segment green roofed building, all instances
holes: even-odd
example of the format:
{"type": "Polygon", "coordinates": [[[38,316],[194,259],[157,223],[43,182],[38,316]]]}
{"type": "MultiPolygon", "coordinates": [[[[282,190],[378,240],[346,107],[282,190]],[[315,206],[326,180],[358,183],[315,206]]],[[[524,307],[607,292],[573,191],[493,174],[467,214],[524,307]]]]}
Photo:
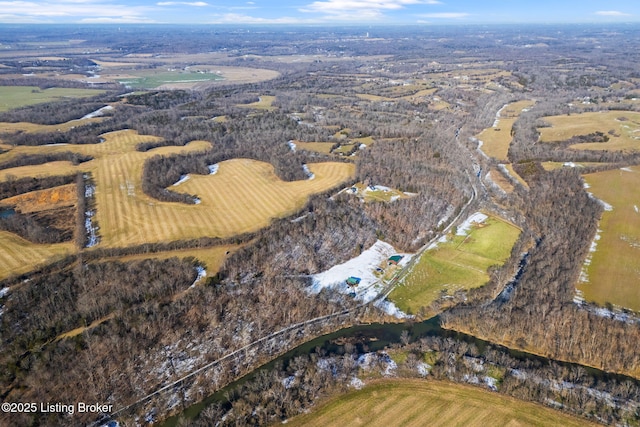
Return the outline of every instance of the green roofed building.
{"type": "Polygon", "coordinates": [[[393,255],[388,259],[388,263],[392,265],[397,265],[403,258],[403,256],[401,255],[393,255]]]}
{"type": "Polygon", "coordinates": [[[362,279],[357,277],[351,276],[346,281],[347,285],[353,287],[357,286],[360,282],[361,280],[362,279]]]}

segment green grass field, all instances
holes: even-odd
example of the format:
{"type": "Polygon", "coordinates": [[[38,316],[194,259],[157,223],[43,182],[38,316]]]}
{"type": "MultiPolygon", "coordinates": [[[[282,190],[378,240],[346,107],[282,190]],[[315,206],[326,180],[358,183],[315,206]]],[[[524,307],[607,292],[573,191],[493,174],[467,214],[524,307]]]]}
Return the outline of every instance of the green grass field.
{"type": "Polygon", "coordinates": [[[223,79],[220,75],[215,73],[197,72],[191,72],[179,70],[171,71],[161,70],[155,70],[144,72],[135,72],[131,78],[119,78],[116,80],[125,85],[134,89],[153,89],[165,85],[191,83],[195,83],[213,81],[223,79]]]}
{"type": "Polygon", "coordinates": [[[495,217],[490,217],[482,224],[474,225],[467,236],[449,235],[447,242],[439,243],[437,247],[425,252],[409,273],[391,293],[389,297],[402,311],[416,313],[422,307],[427,306],[444,294],[450,295],[457,291],[483,286],[489,279],[488,268],[493,265],[501,265],[507,260],[520,233],[518,228],[495,217]]]}
{"type": "Polygon", "coordinates": [[[403,426],[466,426],[470,427],[499,426],[534,426],[545,427],[552,426],[573,427],[597,425],[583,419],[570,416],[542,405],[523,401],[475,387],[453,383],[431,380],[403,379],[374,382],[360,390],[332,398],[322,404],[310,413],[293,418],[287,422],[287,426],[323,427],[342,426],[390,427],[403,426]]]}
{"type": "Polygon", "coordinates": [[[565,141],[574,136],[586,135],[601,131],[610,138],[608,142],[574,144],[569,148],[581,150],[640,151],[640,113],[627,111],[607,111],[605,112],[591,112],[569,115],[544,117],[543,120],[552,126],[539,128],[541,142],[565,141]]]}
{"type": "Polygon", "coordinates": [[[640,312],[640,261],[640,167],[636,166],[625,170],[618,169],[586,175],[584,178],[591,188],[587,189],[596,197],[611,205],[613,209],[609,211],[604,211],[599,226],[600,238],[597,242],[596,251],[592,253],[590,265],[586,267],[588,282],[579,282],[577,288],[582,292],[585,299],[603,305],[608,302],[615,305],[640,312]]]}
{"type": "Polygon", "coordinates": [[[67,98],[78,98],[89,97],[105,93],[104,90],[69,88],[51,88],[42,90],[34,86],[0,86],[0,112],[16,108],[59,100],[67,98]]]}

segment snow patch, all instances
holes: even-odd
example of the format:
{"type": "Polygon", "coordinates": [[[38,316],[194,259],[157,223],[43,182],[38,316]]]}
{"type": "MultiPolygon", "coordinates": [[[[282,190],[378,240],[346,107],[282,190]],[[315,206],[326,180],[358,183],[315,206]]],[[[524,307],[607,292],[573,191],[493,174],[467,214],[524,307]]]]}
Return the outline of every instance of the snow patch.
{"type": "Polygon", "coordinates": [[[187,173],[187,175],[181,175],[180,179],[173,184],[171,185],[173,186],[177,186],[185,182],[190,179],[190,177],[187,173]]]}
{"type": "Polygon", "coordinates": [[[303,170],[307,176],[308,178],[308,180],[312,180],[316,177],[315,176],[309,169],[306,163],[302,165],[303,170]]]}
{"type": "Polygon", "coordinates": [[[4,298],[9,293],[9,289],[10,288],[6,287],[0,290],[0,298],[4,298]]]}
{"type": "Polygon", "coordinates": [[[350,382],[350,387],[352,387],[358,390],[362,389],[364,387],[365,383],[360,379],[356,377],[353,377],[350,382]]]}
{"type": "Polygon", "coordinates": [[[196,197],[195,199],[194,197],[194,204],[198,205],[199,204],[201,203],[201,199],[200,199],[196,197]]]}
{"type": "Polygon", "coordinates": [[[388,315],[401,319],[409,318],[409,316],[398,308],[394,303],[386,299],[382,299],[373,304],[379,308],[383,311],[388,315]]]}
{"type": "Polygon", "coordinates": [[[424,377],[428,375],[432,366],[426,363],[422,362],[420,362],[417,366],[417,370],[419,374],[420,375],[424,377]]]}
{"type": "Polygon", "coordinates": [[[207,167],[209,171],[209,175],[213,175],[217,173],[219,168],[219,164],[214,164],[212,165],[208,165],[207,167]]]}
{"type": "Polygon", "coordinates": [[[621,171],[630,172],[634,172],[633,170],[627,167],[624,167],[620,169],[621,171]]]}
{"type": "Polygon", "coordinates": [[[634,209],[636,213],[640,213],[639,210],[638,206],[636,205],[634,205],[634,209]]]}
{"type": "MultiPolygon", "coordinates": [[[[364,302],[369,302],[373,300],[382,292],[384,285],[375,274],[376,269],[380,264],[391,256],[398,253],[393,246],[385,242],[378,240],[368,249],[364,251],[358,256],[338,265],[332,267],[328,270],[311,276],[312,280],[312,285],[307,289],[312,293],[318,293],[325,288],[332,289],[340,293],[345,294],[355,293],[355,298],[364,302]],[[352,276],[362,279],[356,287],[352,288],[346,284],[346,280],[352,276]]],[[[408,262],[412,255],[405,255],[401,261],[408,262]]]]}
{"type": "Polygon", "coordinates": [[[295,152],[297,147],[293,140],[291,140],[287,142],[287,143],[291,151],[295,152]]]}
{"type": "Polygon", "coordinates": [[[491,390],[496,391],[498,390],[497,385],[498,381],[494,378],[493,377],[485,376],[483,379],[485,384],[491,389],[491,390]]]}
{"type": "Polygon", "coordinates": [[[457,228],[456,236],[464,236],[468,235],[470,231],[473,224],[477,224],[482,223],[488,219],[488,216],[479,212],[476,212],[470,216],[461,224],[457,228]]]}
{"type": "Polygon", "coordinates": [[[82,117],[81,120],[89,119],[101,116],[103,116],[106,111],[108,111],[113,110],[113,106],[108,105],[101,108],[82,117]]]}
{"type": "Polygon", "coordinates": [[[198,284],[207,276],[207,273],[205,268],[201,266],[196,266],[195,268],[197,272],[197,276],[196,278],[190,287],[191,288],[195,287],[198,284]]]}

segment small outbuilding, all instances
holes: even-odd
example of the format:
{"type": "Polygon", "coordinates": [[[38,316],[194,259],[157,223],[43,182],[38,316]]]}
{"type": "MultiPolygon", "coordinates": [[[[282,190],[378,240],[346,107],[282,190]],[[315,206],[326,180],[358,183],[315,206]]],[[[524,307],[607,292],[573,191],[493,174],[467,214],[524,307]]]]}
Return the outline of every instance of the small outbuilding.
{"type": "Polygon", "coordinates": [[[360,283],[361,279],[362,278],[351,276],[346,280],[346,284],[351,287],[355,287],[356,286],[360,283]]]}
{"type": "Polygon", "coordinates": [[[389,256],[388,263],[390,265],[398,265],[398,264],[403,258],[403,256],[401,255],[394,255],[390,257],[389,256]]]}

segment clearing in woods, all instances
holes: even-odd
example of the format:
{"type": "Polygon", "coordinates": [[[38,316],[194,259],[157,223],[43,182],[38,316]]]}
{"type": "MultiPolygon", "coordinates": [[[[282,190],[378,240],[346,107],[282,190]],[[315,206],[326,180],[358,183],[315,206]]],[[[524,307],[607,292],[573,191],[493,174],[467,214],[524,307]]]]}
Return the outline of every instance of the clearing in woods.
{"type": "Polygon", "coordinates": [[[22,145],[0,156],[0,160],[13,152],[24,154],[71,151],[93,156],[93,160],[74,166],[67,162],[56,162],[55,166],[48,165],[28,166],[5,170],[3,175],[25,176],[24,168],[33,176],[52,174],[64,174],[74,171],[91,172],[96,184],[97,223],[100,228],[101,246],[116,247],[210,236],[228,237],[267,226],[272,219],[294,213],[303,206],[309,196],[335,187],[355,175],[355,165],[333,162],[309,164],[309,171],[315,175],[313,179],[284,183],[275,174],[272,165],[262,162],[244,159],[237,159],[221,162],[216,175],[191,175],[189,180],[170,189],[197,195],[202,203],[195,205],[161,202],[144,194],[141,187],[142,171],[145,160],[155,155],[203,151],[212,147],[208,141],[194,141],[183,147],[162,147],[143,152],[136,151],[135,147],[141,142],[158,141],[157,137],[139,134],[131,129],[102,135],[104,142],[99,144],[28,147],[22,145]]]}
{"type": "Polygon", "coordinates": [[[607,204],[599,223],[599,238],[595,243],[595,252],[591,253],[580,282],[577,287],[586,301],[593,301],[600,305],[608,303],[640,312],[640,295],[638,291],[638,283],[640,283],[640,213],[640,166],[587,174],[584,178],[589,187],[588,191],[607,204]]]}
{"type": "Polygon", "coordinates": [[[457,291],[483,286],[489,279],[488,268],[494,265],[501,265],[509,258],[512,248],[519,236],[521,230],[500,218],[476,213],[471,218],[468,228],[463,227],[454,234],[449,234],[446,241],[438,243],[436,247],[425,251],[409,273],[391,293],[388,297],[403,311],[409,313],[417,313],[422,307],[426,307],[443,295],[452,295],[457,291]]]}
{"type": "Polygon", "coordinates": [[[475,137],[482,142],[481,150],[487,155],[503,162],[508,162],[508,152],[512,139],[512,131],[513,125],[521,113],[523,111],[531,107],[535,101],[523,100],[509,104],[502,108],[496,115],[496,119],[492,127],[485,129],[475,137]]]}
{"type": "Polygon", "coordinates": [[[287,422],[287,426],[297,427],[360,426],[376,427],[399,426],[519,426],[523,425],[544,427],[551,426],[576,427],[597,425],[581,418],[574,417],[538,404],[522,401],[477,387],[434,380],[404,379],[377,381],[359,390],[331,398],[310,413],[293,418],[287,422]]]}
{"type": "Polygon", "coordinates": [[[640,151],[640,113],[628,111],[603,111],[601,112],[591,112],[576,114],[543,117],[543,120],[551,126],[547,127],[539,127],[540,141],[549,143],[566,141],[574,137],[592,135],[599,132],[608,138],[608,142],[589,142],[579,143],[569,146],[573,149],[585,150],[640,151]]]}
{"type": "MultiPolygon", "coordinates": [[[[35,244],[21,238],[14,234],[0,230],[0,280],[11,275],[24,273],[39,265],[59,259],[74,252],[74,244],[70,242],[55,244],[35,244]]],[[[0,208],[4,206],[15,207],[17,211],[26,214],[61,208],[74,206],[77,201],[76,184],[69,184],[49,189],[35,191],[4,199],[0,201],[0,208]]]]}
{"type": "Polygon", "coordinates": [[[0,86],[0,112],[25,106],[43,103],[69,98],[81,98],[94,96],[105,93],[105,90],[69,88],[51,88],[43,90],[35,86],[0,86]]]}
{"type": "Polygon", "coordinates": [[[126,256],[113,258],[105,258],[100,261],[111,260],[116,260],[124,262],[134,261],[148,259],[166,259],[174,257],[183,258],[193,257],[199,261],[204,265],[208,277],[212,276],[219,272],[222,265],[227,257],[239,249],[242,245],[223,245],[206,248],[186,249],[152,253],[146,253],[126,256]]]}

